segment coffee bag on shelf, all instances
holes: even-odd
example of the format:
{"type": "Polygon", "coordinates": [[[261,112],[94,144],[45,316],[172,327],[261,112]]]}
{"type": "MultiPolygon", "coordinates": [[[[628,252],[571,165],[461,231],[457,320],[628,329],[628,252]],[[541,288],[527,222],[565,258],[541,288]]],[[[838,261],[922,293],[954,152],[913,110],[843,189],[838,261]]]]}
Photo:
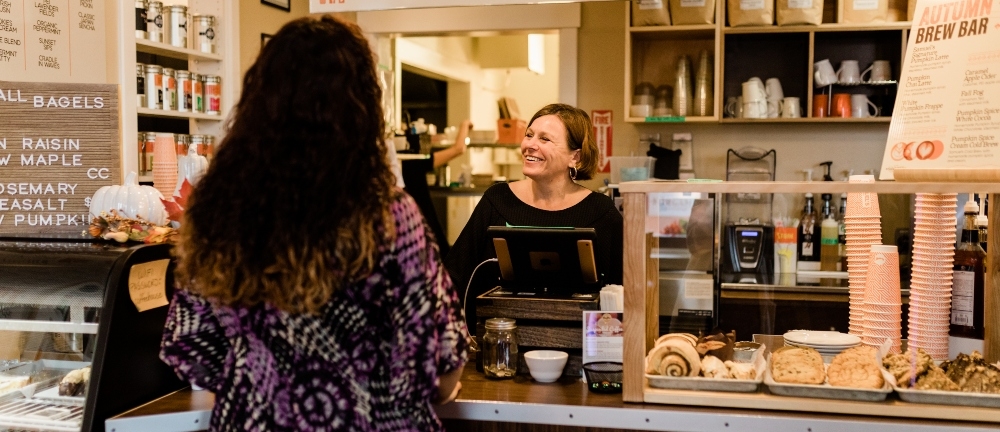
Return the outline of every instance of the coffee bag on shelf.
{"type": "Polygon", "coordinates": [[[774,0],[728,0],[727,9],[727,13],[729,26],[765,26],[774,24],[774,0]]]}
{"type": "Polygon", "coordinates": [[[823,0],[777,0],[776,7],[776,20],[778,25],[818,25],[822,23],[823,19],[823,12],[824,4],[823,0]]]}
{"type": "Polygon", "coordinates": [[[667,0],[635,0],[631,2],[632,22],[632,26],[665,26],[671,24],[671,20],[667,0]]]}
{"type": "Polygon", "coordinates": [[[861,24],[880,22],[886,22],[888,14],[888,0],[845,0],[843,3],[843,9],[840,22],[844,23],[861,24]]]}
{"type": "Polygon", "coordinates": [[[670,0],[670,12],[673,25],[684,25],[713,24],[715,21],[715,12],[716,4],[715,0],[670,0]]]}

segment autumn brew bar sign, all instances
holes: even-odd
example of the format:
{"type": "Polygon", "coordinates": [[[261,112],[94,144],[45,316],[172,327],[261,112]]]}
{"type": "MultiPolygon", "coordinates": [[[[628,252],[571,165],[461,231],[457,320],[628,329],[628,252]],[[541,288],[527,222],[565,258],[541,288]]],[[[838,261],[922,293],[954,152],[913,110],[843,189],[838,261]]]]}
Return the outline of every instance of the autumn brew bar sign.
{"type": "Polygon", "coordinates": [[[893,179],[895,169],[941,170],[948,169],[979,169],[1000,167],[1000,1],[990,0],[919,0],[916,5],[882,166],[881,180],[893,179]]]}
{"type": "Polygon", "coordinates": [[[0,81],[0,236],[37,237],[82,237],[89,223],[89,199],[99,187],[121,184],[118,90],[116,85],[32,83],[0,81]]]}

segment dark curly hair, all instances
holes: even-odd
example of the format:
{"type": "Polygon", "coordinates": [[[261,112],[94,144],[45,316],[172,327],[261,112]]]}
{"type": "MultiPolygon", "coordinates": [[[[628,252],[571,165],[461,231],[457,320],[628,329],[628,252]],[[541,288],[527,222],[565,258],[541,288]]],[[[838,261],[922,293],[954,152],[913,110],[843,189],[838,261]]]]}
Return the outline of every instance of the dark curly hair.
{"type": "Polygon", "coordinates": [[[567,130],[567,143],[570,150],[580,150],[580,154],[576,180],[591,180],[597,169],[599,150],[594,137],[593,128],[589,115],[581,109],[565,104],[550,104],[537,111],[528,123],[528,128],[537,118],[547,115],[557,115],[567,130]]]}
{"type": "Polygon", "coordinates": [[[380,249],[394,234],[389,206],[396,191],[386,156],[383,112],[374,56],[359,27],[330,16],[292,20],[272,37],[244,77],[241,96],[212,164],[193,191],[180,231],[177,277],[193,291],[224,305],[251,306],[266,302],[290,313],[317,313],[340,288],[371,275],[380,249]]]}

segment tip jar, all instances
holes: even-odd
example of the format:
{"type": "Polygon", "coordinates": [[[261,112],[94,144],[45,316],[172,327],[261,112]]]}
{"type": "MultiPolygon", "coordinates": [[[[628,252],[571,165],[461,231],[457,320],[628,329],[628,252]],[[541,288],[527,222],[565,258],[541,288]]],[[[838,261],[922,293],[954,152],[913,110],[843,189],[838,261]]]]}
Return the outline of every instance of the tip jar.
{"type": "Polygon", "coordinates": [[[485,333],[482,340],[481,352],[484,357],[483,362],[485,375],[490,378],[505,379],[513,378],[517,374],[518,364],[518,340],[515,333],[516,327],[516,320],[507,318],[492,318],[485,321],[485,333]]]}

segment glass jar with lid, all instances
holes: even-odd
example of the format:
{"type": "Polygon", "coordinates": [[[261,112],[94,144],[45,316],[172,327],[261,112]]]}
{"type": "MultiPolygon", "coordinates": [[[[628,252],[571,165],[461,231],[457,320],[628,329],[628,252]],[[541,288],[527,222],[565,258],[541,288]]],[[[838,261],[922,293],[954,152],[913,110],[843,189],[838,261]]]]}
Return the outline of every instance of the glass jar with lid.
{"type": "Polygon", "coordinates": [[[518,340],[515,333],[516,327],[516,320],[507,318],[492,318],[486,320],[481,352],[484,357],[483,362],[485,376],[490,378],[507,379],[512,378],[516,375],[518,367],[518,340]]]}

